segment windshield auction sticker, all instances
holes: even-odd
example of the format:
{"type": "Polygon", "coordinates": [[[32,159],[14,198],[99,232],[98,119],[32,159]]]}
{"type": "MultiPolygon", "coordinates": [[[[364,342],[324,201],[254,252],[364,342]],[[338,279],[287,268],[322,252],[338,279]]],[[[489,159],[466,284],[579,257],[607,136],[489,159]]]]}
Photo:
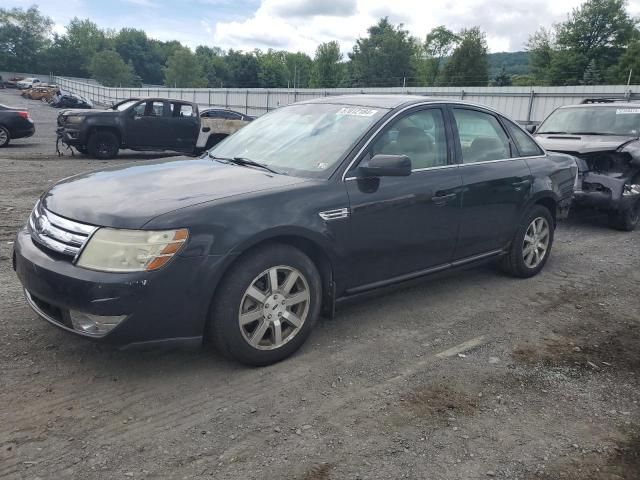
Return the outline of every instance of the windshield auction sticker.
{"type": "Polygon", "coordinates": [[[361,107],[344,107],[337,112],[338,115],[346,115],[355,116],[370,117],[376,114],[377,110],[361,107]]]}
{"type": "Polygon", "coordinates": [[[640,114],[640,108],[620,108],[616,110],[616,113],[617,115],[622,114],[640,114]]]}

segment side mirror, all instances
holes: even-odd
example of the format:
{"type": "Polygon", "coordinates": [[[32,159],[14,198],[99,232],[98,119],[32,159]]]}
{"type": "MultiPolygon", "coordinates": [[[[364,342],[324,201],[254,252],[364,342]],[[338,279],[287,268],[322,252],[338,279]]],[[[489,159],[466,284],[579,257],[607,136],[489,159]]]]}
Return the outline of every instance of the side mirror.
{"type": "Polygon", "coordinates": [[[526,126],[526,130],[531,134],[534,134],[536,131],[538,126],[534,125],[531,124],[526,126]]]}
{"type": "Polygon", "coordinates": [[[404,155],[392,155],[378,154],[369,160],[368,165],[359,167],[359,170],[362,176],[369,177],[400,176],[409,176],[411,173],[412,167],[410,158],[404,155]]]}

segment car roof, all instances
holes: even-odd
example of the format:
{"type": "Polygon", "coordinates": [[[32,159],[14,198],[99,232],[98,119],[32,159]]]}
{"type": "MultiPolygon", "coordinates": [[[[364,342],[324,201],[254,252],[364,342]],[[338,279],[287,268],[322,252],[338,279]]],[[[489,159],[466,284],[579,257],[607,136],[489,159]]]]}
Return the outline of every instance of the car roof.
{"type": "Polygon", "coordinates": [[[345,95],[325,97],[302,101],[297,103],[306,104],[318,103],[323,104],[335,104],[383,108],[392,109],[406,104],[427,102],[430,101],[442,101],[439,99],[415,95],[403,95],[389,94],[385,95],[363,94],[357,95],[345,95]]]}
{"type": "Polygon", "coordinates": [[[565,105],[557,108],[560,109],[575,108],[601,108],[608,107],[627,108],[631,108],[640,109],[640,102],[610,102],[608,103],[589,103],[585,104],[565,105]]]}

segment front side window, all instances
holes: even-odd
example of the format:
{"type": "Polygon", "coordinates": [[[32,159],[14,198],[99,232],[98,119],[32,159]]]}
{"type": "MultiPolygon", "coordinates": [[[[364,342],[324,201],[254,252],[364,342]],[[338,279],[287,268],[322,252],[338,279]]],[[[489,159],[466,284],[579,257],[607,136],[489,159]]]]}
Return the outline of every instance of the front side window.
{"type": "Polygon", "coordinates": [[[394,122],[390,126],[374,144],[371,151],[372,157],[378,154],[405,155],[411,159],[413,170],[446,165],[448,161],[444,118],[441,110],[433,108],[410,114],[394,122]]]}
{"type": "Polygon", "coordinates": [[[172,115],[175,117],[189,117],[196,116],[192,105],[186,104],[172,103],[171,105],[172,115]]]}
{"type": "Polygon", "coordinates": [[[542,155],[543,152],[533,139],[528,135],[518,126],[507,120],[504,120],[511,137],[516,145],[520,155],[524,157],[542,155]]]}
{"type": "Polygon", "coordinates": [[[509,141],[507,136],[496,117],[490,114],[474,110],[462,109],[453,109],[456,122],[462,151],[463,163],[475,163],[480,162],[511,158],[509,141]]]}
{"type": "Polygon", "coordinates": [[[210,152],[211,156],[224,158],[243,157],[263,163],[273,169],[286,174],[305,177],[328,178],[354,146],[388,110],[384,108],[333,104],[310,103],[282,107],[258,118],[214,147],[210,152]]]}

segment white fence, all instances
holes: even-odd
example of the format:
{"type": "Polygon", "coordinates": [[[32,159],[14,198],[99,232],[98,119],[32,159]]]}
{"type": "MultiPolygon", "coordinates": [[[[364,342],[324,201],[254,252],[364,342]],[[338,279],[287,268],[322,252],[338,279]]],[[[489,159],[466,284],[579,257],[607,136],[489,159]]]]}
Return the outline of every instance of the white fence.
{"type": "Polygon", "coordinates": [[[133,97],[150,97],[179,99],[190,101],[202,106],[215,106],[229,108],[251,115],[260,115],[279,107],[298,101],[321,97],[348,94],[409,94],[446,99],[461,99],[491,107],[522,123],[540,122],[558,106],[578,103],[586,98],[610,97],[633,100],[640,99],[640,86],[578,86],[556,87],[410,87],[364,88],[308,89],[240,89],[234,88],[198,89],[150,87],[138,88],[110,88],[99,85],[62,77],[54,77],[54,81],[64,89],[80,95],[99,104],[110,105],[118,101],[133,97]]]}

